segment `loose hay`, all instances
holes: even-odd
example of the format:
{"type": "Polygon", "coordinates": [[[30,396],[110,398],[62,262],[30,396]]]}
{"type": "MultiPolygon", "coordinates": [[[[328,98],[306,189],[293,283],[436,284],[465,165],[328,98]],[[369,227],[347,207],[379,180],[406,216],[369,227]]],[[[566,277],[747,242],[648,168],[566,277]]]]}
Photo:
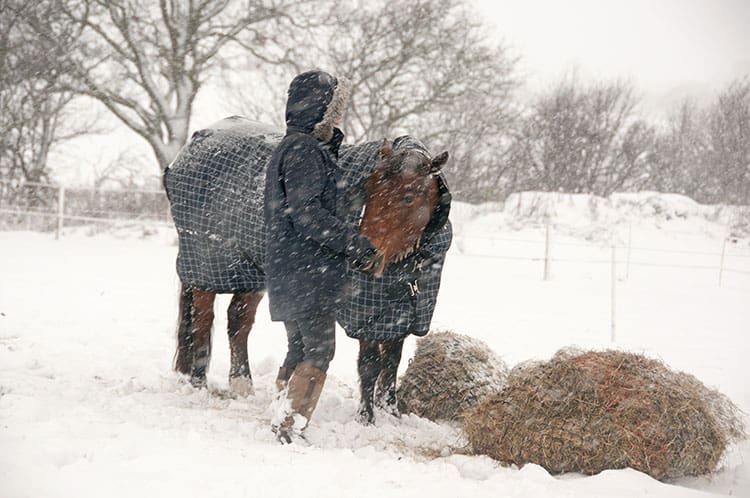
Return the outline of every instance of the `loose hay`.
{"type": "Polygon", "coordinates": [[[489,397],[480,405],[465,414],[464,429],[475,452],[488,455],[506,464],[537,463],[552,473],[577,472],[593,475],[603,470],[630,467],[644,472],[660,480],[690,475],[702,475],[715,470],[728,443],[746,437],[739,409],[724,395],[706,387],[692,375],[671,371],[662,362],[639,355],[619,351],[589,352],[561,350],[549,362],[521,365],[510,372],[507,385],[501,393],[489,397]]]}
{"type": "Polygon", "coordinates": [[[499,392],[505,384],[508,374],[508,369],[504,362],[483,341],[451,332],[434,332],[418,340],[415,355],[400,380],[398,392],[399,408],[402,413],[413,413],[431,420],[459,420],[465,410],[478,404],[488,395],[499,392]]]}

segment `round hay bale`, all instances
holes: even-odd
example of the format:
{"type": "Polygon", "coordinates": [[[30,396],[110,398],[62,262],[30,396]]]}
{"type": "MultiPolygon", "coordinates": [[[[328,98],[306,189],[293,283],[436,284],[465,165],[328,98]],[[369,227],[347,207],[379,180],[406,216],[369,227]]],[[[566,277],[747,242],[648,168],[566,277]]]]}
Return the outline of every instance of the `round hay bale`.
{"type": "Polygon", "coordinates": [[[715,470],[728,443],[744,437],[744,426],[738,409],[727,397],[706,387],[691,375],[670,370],[661,362],[640,355],[618,351],[586,352],[562,350],[548,362],[527,364],[514,368],[503,391],[486,399],[483,403],[465,414],[464,429],[475,453],[488,455],[505,464],[535,463],[554,473],[577,472],[592,475],[606,469],[634,468],[660,480],[709,473],[715,470]]]}
{"type": "Polygon", "coordinates": [[[505,384],[509,372],[506,364],[483,341],[453,332],[434,332],[418,340],[415,355],[399,382],[398,394],[399,408],[402,413],[411,413],[433,420],[458,420],[466,409],[475,406],[489,394],[499,392],[505,384]]]}

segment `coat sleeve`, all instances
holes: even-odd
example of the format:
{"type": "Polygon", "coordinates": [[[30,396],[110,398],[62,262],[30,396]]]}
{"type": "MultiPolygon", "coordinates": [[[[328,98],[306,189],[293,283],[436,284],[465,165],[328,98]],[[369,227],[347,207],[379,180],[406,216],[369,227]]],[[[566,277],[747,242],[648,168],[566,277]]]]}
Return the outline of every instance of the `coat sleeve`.
{"type": "Polygon", "coordinates": [[[322,206],[321,199],[327,180],[323,153],[317,146],[300,141],[288,149],[283,159],[282,172],[287,204],[287,212],[295,229],[306,238],[312,239],[335,252],[346,254],[350,252],[350,246],[357,235],[355,228],[348,226],[330,211],[322,206]]]}

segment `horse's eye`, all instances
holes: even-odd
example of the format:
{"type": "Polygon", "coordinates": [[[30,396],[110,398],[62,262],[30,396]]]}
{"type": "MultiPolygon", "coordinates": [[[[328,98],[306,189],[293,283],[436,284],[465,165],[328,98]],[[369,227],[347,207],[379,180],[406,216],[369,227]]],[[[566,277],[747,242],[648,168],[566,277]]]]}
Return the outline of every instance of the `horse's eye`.
{"type": "Polygon", "coordinates": [[[406,194],[402,199],[403,203],[408,205],[413,203],[415,199],[415,196],[412,194],[406,194]]]}

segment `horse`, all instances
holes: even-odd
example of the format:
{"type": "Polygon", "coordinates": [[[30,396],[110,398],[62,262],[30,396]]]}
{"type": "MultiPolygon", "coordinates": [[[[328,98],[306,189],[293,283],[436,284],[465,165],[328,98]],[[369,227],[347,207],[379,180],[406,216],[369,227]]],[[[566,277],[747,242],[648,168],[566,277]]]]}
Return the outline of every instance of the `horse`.
{"type": "MultiPolygon", "coordinates": [[[[227,310],[230,353],[229,385],[233,393],[246,396],[254,392],[248,357],[247,342],[263,293],[265,230],[262,213],[263,179],[268,158],[281,137],[277,132],[239,117],[232,117],[194,135],[165,173],[164,181],[180,243],[177,266],[181,284],[174,370],[189,377],[190,383],[197,388],[205,387],[211,351],[211,334],[216,293],[232,293],[232,298],[227,310]],[[244,229],[237,225],[239,219],[250,224],[244,229]],[[238,174],[244,175],[245,182],[237,181],[238,174]],[[242,208],[243,200],[250,204],[242,208]]],[[[343,216],[351,220],[361,219],[357,230],[369,238],[378,252],[372,265],[362,270],[368,279],[377,282],[393,267],[417,259],[427,228],[440,212],[445,224],[450,197],[440,171],[449,158],[446,151],[432,158],[420,143],[405,136],[400,139],[342,147],[340,165],[365,164],[364,168],[351,168],[343,216]]],[[[378,383],[379,402],[396,415],[396,375],[403,347],[403,338],[387,341],[360,339],[358,366],[361,400],[357,419],[364,423],[373,423],[374,385],[378,383]]]]}
{"type": "MultiPolygon", "coordinates": [[[[381,150],[381,160],[365,182],[364,187],[366,198],[364,212],[358,230],[371,240],[381,258],[379,266],[372,269],[376,275],[382,275],[386,265],[400,263],[409,259],[415,251],[419,251],[421,238],[433,214],[440,205],[440,184],[436,175],[448,158],[448,153],[444,152],[432,159],[419,148],[404,148],[396,154],[385,140],[381,150]]],[[[384,341],[359,338],[358,373],[360,384],[360,404],[357,416],[358,421],[364,424],[374,424],[374,404],[398,417],[396,386],[396,377],[402,354],[404,337],[392,340],[384,341]]],[[[418,292],[417,288],[411,287],[410,292],[418,292]]]]}

